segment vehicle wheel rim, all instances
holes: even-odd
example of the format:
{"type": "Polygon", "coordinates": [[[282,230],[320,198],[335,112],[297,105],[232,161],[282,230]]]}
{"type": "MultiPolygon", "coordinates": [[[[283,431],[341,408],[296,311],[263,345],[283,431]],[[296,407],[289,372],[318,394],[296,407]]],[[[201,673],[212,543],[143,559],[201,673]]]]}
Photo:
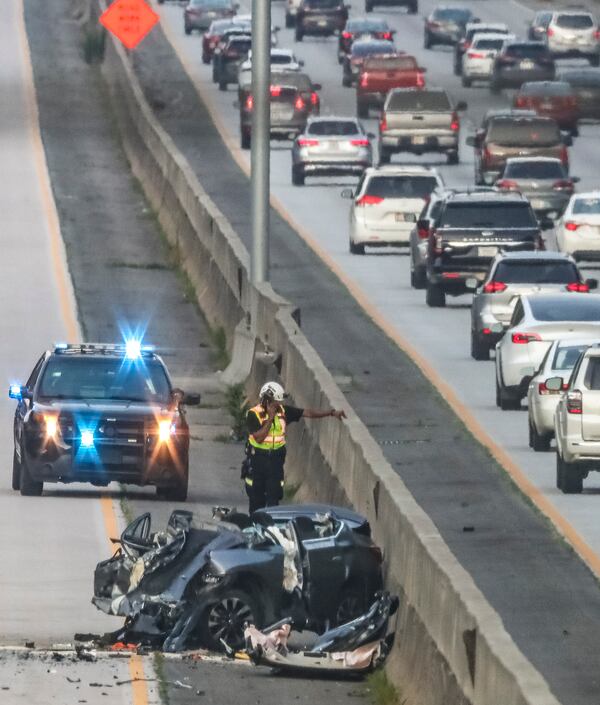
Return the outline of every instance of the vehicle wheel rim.
{"type": "Polygon", "coordinates": [[[223,641],[229,646],[233,647],[240,646],[243,642],[243,629],[245,623],[253,624],[255,620],[250,606],[242,600],[236,597],[223,598],[211,608],[208,618],[208,630],[213,640],[217,643],[223,641]]]}

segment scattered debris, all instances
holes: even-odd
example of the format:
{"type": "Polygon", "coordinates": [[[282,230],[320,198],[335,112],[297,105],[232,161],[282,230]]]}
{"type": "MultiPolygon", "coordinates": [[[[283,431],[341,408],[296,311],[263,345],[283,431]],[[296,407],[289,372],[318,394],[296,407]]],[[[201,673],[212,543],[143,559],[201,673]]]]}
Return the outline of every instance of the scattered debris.
{"type": "Polygon", "coordinates": [[[66,680],[70,683],[74,684],[79,683],[81,683],[81,678],[72,678],[68,676],[66,676],[66,680]]]}
{"type": "Polygon", "coordinates": [[[33,641],[26,641],[25,643],[25,647],[27,648],[34,649],[35,647],[35,642],[33,641]]]}

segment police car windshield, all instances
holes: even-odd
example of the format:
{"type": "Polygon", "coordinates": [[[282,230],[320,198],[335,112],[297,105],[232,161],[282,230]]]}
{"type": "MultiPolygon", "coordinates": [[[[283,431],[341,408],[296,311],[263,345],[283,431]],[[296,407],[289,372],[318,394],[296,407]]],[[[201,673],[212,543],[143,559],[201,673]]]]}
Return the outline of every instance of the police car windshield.
{"type": "Polygon", "coordinates": [[[120,358],[104,358],[56,356],[49,361],[43,373],[37,395],[42,399],[94,400],[101,399],[159,403],[168,405],[171,395],[169,382],[164,369],[158,361],[149,359],[127,360],[120,358]]]}

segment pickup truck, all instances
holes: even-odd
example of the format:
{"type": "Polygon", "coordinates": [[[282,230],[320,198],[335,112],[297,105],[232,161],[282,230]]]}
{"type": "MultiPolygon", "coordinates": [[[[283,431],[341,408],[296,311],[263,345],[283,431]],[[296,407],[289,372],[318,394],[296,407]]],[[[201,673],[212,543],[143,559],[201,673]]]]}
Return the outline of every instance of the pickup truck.
{"type": "Polygon", "coordinates": [[[438,88],[419,89],[415,88],[396,88],[389,92],[385,101],[379,125],[379,164],[389,163],[392,153],[408,152],[419,155],[431,152],[446,153],[448,164],[457,164],[459,160],[459,141],[460,123],[458,113],[468,108],[465,102],[460,102],[453,106],[452,101],[444,89],[438,88]]]}
{"type": "Polygon", "coordinates": [[[418,65],[417,60],[412,56],[403,54],[394,56],[380,56],[367,58],[362,65],[357,82],[356,95],[357,115],[361,118],[368,118],[370,107],[382,107],[388,92],[395,88],[425,88],[424,76],[426,69],[418,65]]]}
{"type": "Polygon", "coordinates": [[[457,296],[475,289],[485,278],[491,262],[499,252],[531,251],[545,248],[540,230],[552,227],[552,221],[544,220],[539,224],[528,200],[519,193],[487,192],[451,193],[445,200],[434,222],[427,224],[429,233],[428,242],[426,284],[426,304],[431,307],[445,307],[447,294],[457,296]]]}

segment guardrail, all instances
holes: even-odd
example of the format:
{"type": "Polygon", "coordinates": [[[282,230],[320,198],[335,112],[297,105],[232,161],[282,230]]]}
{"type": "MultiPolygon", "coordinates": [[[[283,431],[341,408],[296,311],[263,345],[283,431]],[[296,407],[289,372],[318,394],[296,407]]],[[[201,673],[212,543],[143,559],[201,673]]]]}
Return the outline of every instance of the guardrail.
{"type": "MultiPolygon", "coordinates": [[[[291,442],[287,465],[288,476],[302,480],[300,493],[304,499],[349,503],[370,519],[376,540],[384,547],[388,587],[401,596],[396,644],[385,668],[408,702],[429,705],[463,704],[489,705],[559,705],[546,683],[515,645],[498,616],[448,548],[430,519],[420,508],[357,415],[351,412],[346,423],[327,421],[298,425],[296,442],[291,442]]],[[[231,341],[238,325],[255,333],[258,346],[274,352],[282,381],[299,405],[350,408],[347,401],[300,328],[292,305],[274,292],[270,284],[253,287],[248,278],[249,254],[228,222],[200,185],[191,167],[153,115],[135,75],[125,49],[109,37],[102,68],[128,159],[170,242],[181,255],[180,263],[195,287],[199,304],[211,324],[225,327],[231,341]]],[[[256,362],[250,377],[258,383],[265,370],[264,362],[256,362]]]]}

